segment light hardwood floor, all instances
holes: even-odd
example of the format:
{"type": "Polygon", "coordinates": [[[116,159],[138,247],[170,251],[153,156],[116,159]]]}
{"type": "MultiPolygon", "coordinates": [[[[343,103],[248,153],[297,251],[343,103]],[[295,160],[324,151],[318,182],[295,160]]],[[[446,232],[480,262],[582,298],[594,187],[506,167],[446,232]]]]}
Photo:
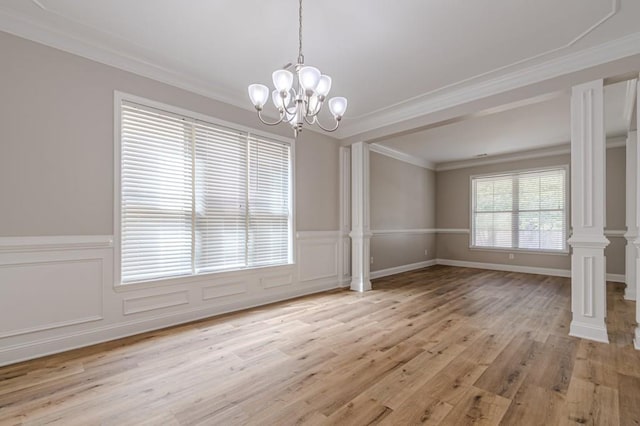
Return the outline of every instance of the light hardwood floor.
{"type": "Polygon", "coordinates": [[[640,424],[640,351],[633,350],[634,303],[622,300],[622,284],[608,284],[608,305],[611,345],[599,344],[567,336],[570,319],[570,281],[565,278],[438,266],[374,281],[374,291],[362,294],[346,291],[334,291],[228,315],[0,368],[0,424],[118,425],[239,424],[265,425],[320,424],[358,425],[463,424],[546,425],[567,424],[630,425],[640,424]]]}

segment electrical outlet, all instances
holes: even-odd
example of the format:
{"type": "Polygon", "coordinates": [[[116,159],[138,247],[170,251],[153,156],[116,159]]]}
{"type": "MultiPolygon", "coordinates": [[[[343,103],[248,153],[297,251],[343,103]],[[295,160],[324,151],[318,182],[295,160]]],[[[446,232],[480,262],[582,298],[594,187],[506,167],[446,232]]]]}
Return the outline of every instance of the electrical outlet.
{"type": "Polygon", "coordinates": [[[426,248],[424,251],[424,255],[427,256],[428,256],[428,251],[426,248]]]}
{"type": "Polygon", "coordinates": [[[374,263],[374,259],[372,256],[370,259],[370,264],[373,264],[374,263]]]}
{"type": "Polygon", "coordinates": [[[509,253],[509,259],[512,260],[516,257],[515,256],[513,253],[509,253]]]}

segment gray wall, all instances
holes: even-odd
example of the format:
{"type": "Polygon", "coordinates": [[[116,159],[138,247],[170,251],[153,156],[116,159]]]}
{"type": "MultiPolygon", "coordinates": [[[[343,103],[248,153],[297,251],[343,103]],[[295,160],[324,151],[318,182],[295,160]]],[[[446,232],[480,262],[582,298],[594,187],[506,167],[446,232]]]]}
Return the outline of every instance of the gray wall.
{"type": "MultiPolygon", "coordinates": [[[[470,229],[470,176],[476,174],[495,173],[532,168],[570,164],[570,154],[556,156],[509,162],[437,172],[436,220],[437,228],[449,228],[470,229]]],[[[505,251],[473,250],[469,248],[469,234],[438,234],[437,243],[437,254],[439,259],[446,259],[536,267],[563,269],[570,269],[570,256],[553,254],[529,254],[516,252],[513,260],[509,259],[509,252],[505,251]]],[[[611,230],[625,230],[625,148],[607,149],[607,228],[611,230]]],[[[624,237],[610,236],[611,245],[606,249],[607,273],[624,274],[624,237]]]]}
{"type": "Polygon", "coordinates": [[[436,234],[404,234],[399,231],[411,229],[435,229],[435,172],[373,152],[370,153],[370,186],[371,228],[374,233],[371,244],[371,256],[375,259],[370,270],[375,271],[424,261],[436,258],[436,234]],[[378,230],[397,230],[397,233],[380,235],[375,233],[378,230]]]}
{"type": "MultiPolygon", "coordinates": [[[[609,230],[626,231],[626,149],[623,147],[607,150],[606,191],[606,228],[609,230]]],[[[605,252],[607,264],[607,272],[615,274],[625,274],[625,253],[626,239],[622,236],[618,236],[608,235],[610,243],[605,252]]]]}
{"type": "MultiPolygon", "coordinates": [[[[113,147],[114,135],[113,99],[114,89],[250,127],[264,129],[254,113],[92,61],[0,32],[0,51],[2,55],[2,77],[0,81],[0,189],[1,208],[0,236],[103,235],[113,234],[113,147]]],[[[338,230],[339,190],[338,145],[334,139],[306,130],[296,144],[296,191],[297,229],[302,230],[338,230]]],[[[291,129],[283,125],[267,129],[292,138],[291,129]]]]}

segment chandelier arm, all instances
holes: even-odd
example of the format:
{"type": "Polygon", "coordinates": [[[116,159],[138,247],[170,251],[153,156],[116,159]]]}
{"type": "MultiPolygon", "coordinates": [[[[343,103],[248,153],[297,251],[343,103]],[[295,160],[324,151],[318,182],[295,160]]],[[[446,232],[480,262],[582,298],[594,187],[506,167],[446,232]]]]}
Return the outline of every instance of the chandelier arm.
{"type": "MultiPolygon", "coordinates": [[[[283,108],[286,112],[287,113],[291,115],[296,113],[297,105],[296,108],[292,111],[290,111],[288,107],[284,105],[284,99],[282,105],[283,108]]],[[[294,104],[297,104],[297,101],[294,101],[294,104]]],[[[294,92],[295,94],[295,91],[294,92]]]]}
{"type": "Polygon", "coordinates": [[[317,121],[315,116],[309,116],[305,115],[304,118],[304,120],[307,124],[312,125],[317,121]]]}
{"type": "Polygon", "coordinates": [[[290,118],[286,119],[285,120],[283,116],[283,122],[291,124],[296,115],[294,114],[289,114],[290,116],[290,118]]]}
{"type": "Polygon", "coordinates": [[[323,130],[327,132],[333,132],[337,130],[339,126],[340,122],[340,120],[336,120],[336,122],[335,127],[334,127],[331,129],[326,128],[321,124],[319,119],[316,118],[315,123],[316,124],[323,130]]]}
{"type": "Polygon", "coordinates": [[[284,119],[285,115],[282,113],[280,113],[280,119],[275,122],[269,122],[264,120],[261,113],[261,110],[258,110],[258,117],[263,124],[271,126],[274,126],[281,123],[284,119]]]}
{"type": "Polygon", "coordinates": [[[322,108],[324,101],[319,101],[315,111],[310,114],[307,114],[311,117],[316,117],[319,113],[322,108]]]}

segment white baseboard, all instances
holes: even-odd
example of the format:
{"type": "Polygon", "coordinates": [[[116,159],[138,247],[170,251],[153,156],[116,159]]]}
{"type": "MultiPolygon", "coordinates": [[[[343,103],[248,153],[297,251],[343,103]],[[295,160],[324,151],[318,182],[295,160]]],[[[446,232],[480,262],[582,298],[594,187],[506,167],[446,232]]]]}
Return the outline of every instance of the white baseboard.
{"type": "Polygon", "coordinates": [[[160,329],[242,310],[335,289],[340,287],[336,281],[326,281],[313,285],[306,286],[285,292],[248,299],[229,304],[192,309],[106,325],[71,333],[66,333],[47,339],[42,339],[0,348],[0,367],[5,365],[105,342],[160,329]]]}
{"type": "Polygon", "coordinates": [[[576,337],[595,341],[605,343],[609,343],[608,335],[607,331],[606,326],[603,325],[602,327],[594,326],[590,324],[584,324],[576,323],[572,321],[570,326],[570,330],[569,335],[576,337]]]}
{"type": "Polygon", "coordinates": [[[436,260],[434,259],[424,261],[406,265],[399,266],[371,272],[370,277],[371,279],[375,279],[392,275],[410,271],[424,268],[436,265],[436,260]]]}
{"type": "Polygon", "coordinates": [[[535,274],[565,277],[570,277],[572,271],[568,270],[551,268],[533,267],[514,265],[464,261],[447,259],[437,259],[436,261],[438,265],[442,265],[464,267],[483,269],[503,271],[535,274]]]}
{"type": "Polygon", "coordinates": [[[626,278],[624,274],[617,274],[607,273],[606,276],[606,280],[609,282],[624,283],[626,282],[626,278]]]}

